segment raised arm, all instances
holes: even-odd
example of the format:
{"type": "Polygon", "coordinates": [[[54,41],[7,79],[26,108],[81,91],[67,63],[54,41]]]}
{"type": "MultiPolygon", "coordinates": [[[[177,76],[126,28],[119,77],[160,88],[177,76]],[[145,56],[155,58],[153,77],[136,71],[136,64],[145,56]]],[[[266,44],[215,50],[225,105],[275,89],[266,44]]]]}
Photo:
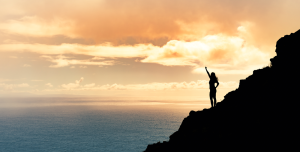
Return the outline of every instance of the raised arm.
{"type": "Polygon", "coordinates": [[[210,79],[210,75],[207,69],[207,67],[205,67],[207,73],[210,79]]]}

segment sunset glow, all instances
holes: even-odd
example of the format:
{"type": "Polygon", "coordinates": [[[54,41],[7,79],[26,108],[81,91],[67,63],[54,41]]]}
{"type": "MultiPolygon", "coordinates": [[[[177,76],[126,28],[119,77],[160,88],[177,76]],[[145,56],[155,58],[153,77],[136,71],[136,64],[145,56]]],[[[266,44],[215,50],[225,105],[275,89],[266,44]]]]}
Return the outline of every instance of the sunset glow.
{"type": "MultiPolygon", "coordinates": [[[[124,96],[132,96],[137,93],[146,97],[154,94],[149,92],[164,92],[170,96],[177,94],[184,96],[194,96],[193,101],[208,96],[208,77],[203,67],[207,66],[210,72],[215,72],[219,79],[223,93],[217,94],[217,98],[222,99],[226,92],[236,89],[240,79],[244,79],[255,70],[269,65],[270,59],[275,56],[275,45],[277,40],[284,35],[294,32],[300,28],[299,9],[300,1],[274,1],[270,0],[262,1],[244,1],[234,0],[226,1],[204,0],[126,0],[88,0],[84,1],[76,0],[68,1],[32,0],[28,1],[16,0],[5,1],[0,0],[0,51],[1,55],[0,66],[0,96],[53,96],[58,95],[67,96],[71,95],[96,96],[100,97],[105,96],[117,97],[124,96]]],[[[159,93],[154,93],[159,99],[166,95],[159,93]]]]}

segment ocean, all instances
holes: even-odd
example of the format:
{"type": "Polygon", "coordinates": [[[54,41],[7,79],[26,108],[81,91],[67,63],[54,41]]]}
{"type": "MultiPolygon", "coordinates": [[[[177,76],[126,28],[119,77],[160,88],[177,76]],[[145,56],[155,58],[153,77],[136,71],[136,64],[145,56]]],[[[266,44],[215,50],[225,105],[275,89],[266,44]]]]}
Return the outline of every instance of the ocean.
{"type": "Polygon", "coordinates": [[[168,104],[162,105],[132,105],[128,106],[112,105],[103,105],[55,105],[51,106],[3,107],[0,108],[0,151],[3,152],[141,152],[145,150],[148,144],[165,141],[169,140],[169,136],[173,133],[178,130],[183,119],[189,114],[190,108],[183,105],[177,106],[168,104]]]}

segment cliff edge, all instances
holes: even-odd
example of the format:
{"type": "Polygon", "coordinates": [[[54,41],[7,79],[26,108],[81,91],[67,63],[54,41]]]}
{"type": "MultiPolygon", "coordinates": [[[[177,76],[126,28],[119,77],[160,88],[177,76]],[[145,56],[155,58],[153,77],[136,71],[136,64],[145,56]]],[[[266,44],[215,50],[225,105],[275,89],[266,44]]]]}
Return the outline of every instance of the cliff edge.
{"type": "Polygon", "coordinates": [[[278,40],[276,46],[276,56],[270,60],[271,62],[270,66],[253,71],[253,74],[246,78],[241,80],[238,89],[232,91],[225,95],[224,100],[218,103],[216,107],[199,111],[191,111],[187,117],[183,121],[179,129],[171,135],[169,141],[149,145],[144,152],[183,152],[206,151],[226,150],[235,151],[244,151],[248,150],[263,151],[279,150],[290,151],[297,151],[298,148],[299,128],[300,127],[298,110],[299,96],[299,81],[300,70],[299,66],[300,42],[300,29],[297,32],[286,35],[278,40]]]}

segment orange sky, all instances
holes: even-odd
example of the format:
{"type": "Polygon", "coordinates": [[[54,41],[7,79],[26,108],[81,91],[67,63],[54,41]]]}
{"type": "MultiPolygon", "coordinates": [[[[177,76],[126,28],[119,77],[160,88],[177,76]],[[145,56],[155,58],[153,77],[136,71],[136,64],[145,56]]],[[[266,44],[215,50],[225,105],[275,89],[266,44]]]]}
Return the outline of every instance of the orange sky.
{"type": "Polygon", "coordinates": [[[269,59],[275,56],[275,45],[277,40],[284,35],[297,31],[300,27],[300,12],[298,8],[300,2],[293,0],[259,0],[244,1],[236,0],[94,0],[66,0],[62,1],[44,0],[12,0],[8,1],[0,0],[0,59],[0,96],[6,96],[69,95],[92,95],[117,97],[122,96],[133,96],[137,94],[147,96],[156,96],[160,99],[176,94],[182,96],[193,96],[194,100],[208,96],[208,78],[203,67],[207,66],[209,71],[217,74],[221,83],[220,92],[217,96],[221,99],[227,92],[236,88],[240,79],[245,78],[255,69],[261,68],[269,64],[269,59]]]}

